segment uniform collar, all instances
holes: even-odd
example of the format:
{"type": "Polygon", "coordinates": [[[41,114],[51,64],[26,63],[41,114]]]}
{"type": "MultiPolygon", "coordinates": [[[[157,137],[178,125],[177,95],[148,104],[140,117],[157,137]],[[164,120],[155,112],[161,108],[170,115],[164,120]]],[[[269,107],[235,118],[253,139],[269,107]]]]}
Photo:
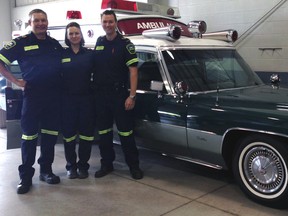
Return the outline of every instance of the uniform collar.
{"type": "Polygon", "coordinates": [[[106,38],[106,34],[104,37],[104,40],[108,42],[113,42],[119,40],[122,36],[117,30],[116,34],[117,34],[115,38],[112,40],[111,41],[106,38]]]}
{"type": "Polygon", "coordinates": [[[44,40],[38,39],[34,33],[32,32],[30,33],[32,40],[33,40],[37,41],[35,40],[40,41],[44,41],[48,39],[49,37],[46,32],[46,38],[44,40]]]}

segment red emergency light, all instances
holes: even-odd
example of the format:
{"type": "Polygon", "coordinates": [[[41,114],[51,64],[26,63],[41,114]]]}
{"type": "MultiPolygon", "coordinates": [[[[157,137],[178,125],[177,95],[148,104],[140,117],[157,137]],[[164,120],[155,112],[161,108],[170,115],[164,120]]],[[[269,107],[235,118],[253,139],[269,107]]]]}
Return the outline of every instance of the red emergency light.
{"type": "Polygon", "coordinates": [[[82,19],[82,16],[81,11],[79,11],[69,10],[68,12],[67,10],[66,19],[82,19]]]}
{"type": "Polygon", "coordinates": [[[102,9],[112,9],[123,10],[136,12],[138,11],[137,4],[136,2],[121,0],[102,0],[101,10],[102,9]]]}

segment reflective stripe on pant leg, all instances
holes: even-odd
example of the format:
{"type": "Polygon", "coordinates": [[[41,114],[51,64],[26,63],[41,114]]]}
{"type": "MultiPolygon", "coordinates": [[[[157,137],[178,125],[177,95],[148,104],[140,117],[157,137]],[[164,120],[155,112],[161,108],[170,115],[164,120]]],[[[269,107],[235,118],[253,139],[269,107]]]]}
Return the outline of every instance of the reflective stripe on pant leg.
{"type": "Polygon", "coordinates": [[[131,131],[125,132],[118,131],[118,134],[121,136],[126,137],[131,135],[132,133],[133,135],[133,130],[129,130],[131,131]]]}
{"type": "Polygon", "coordinates": [[[112,131],[113,129],[114,128],[110,128],[108,129],[100,130],[98,131],[99,135],[103,135],[108,133],[112,131]]]}
{"type": "Polygon", "coordinates": [[[133,130],[127,131],[129,132],[118,131],[119,137],[121,142],[121,146],[125,156],[125,160],[127,164],[130,168],[138,168],[139,166],[139,154],[138,150],[136,146],[135,140],[133,134],[133,130]]]}
{"type": "Polygon", "coordinates": [[[94,136],[85,136],[80,134],[79,137],[79,143],[78,154],[79,160],[77,164],[78,168],[78,169],[83,170],[88,170],[90,166],[88,162],[90,158],[91,154],[92,144],[94,140],[94,136]]]}
{"type": "Polygon", "coordinates": [[[108,128],[110,129],[99,130],[100,141],[99,146],[101,158],[101,166],[111,167],[113,162],[115,159],[115,152],[113,146],[113,128],[108,128]]]}
{"type": "Polygon", "coordinates": [[[86,141],[93,141],[94,140],[94,136],[89,136],[79,135],[79,138],[86,141]]]}
{"type": "Polygon", "coordinates": [[[59,131],[45,129],[41,129],[41,154],[38,160],[38,162],[40,165],[40,172],[47,173],[52,172],[52,164],[54,160],[54,148],[57,140],[58,132],[59,131]]]}
{"type": "Polygon", "coordinates": [[[52,135],[57,136],[58,136],[58,133],[60,132],[56,131],[44,129],[41,129],[41,133],[44,134],[52,135]]]}
{"type": "Polygon", "coordinates": [[[63,138],[65,142],[70,142],[76,140],[77,135],[75,135],[73,136],[68,138],[64,137],[63,138]]]}
{"type": "Polygon", "coordinates": [[[28,135],[22,134],[22,137],[20,137],[24,140],[28,140],[26,141],[37,139],[38,137],[38,133],[33,135],[28,135]]]}
{"type": "Polygon", "coordinates": [[[30,181],[32,178],[34,174],[35,168],[34,170],[33,166],[35,162],[36,150],[38,134],[30,135],[22,134],[21,148],[22,164],[18,167],[20,179],[22,179],[30,181]]]}
{"type": "Polygon", "coordinates": [[[64,144],[65,155],[66,161],[66,169],[69,170],[73,169],[77,169],[77,157],[75,149],[76,149],[76,141],[77,135],[73,135],[75,136],[67,137],[69,138],[63,136],[64,144]]]}

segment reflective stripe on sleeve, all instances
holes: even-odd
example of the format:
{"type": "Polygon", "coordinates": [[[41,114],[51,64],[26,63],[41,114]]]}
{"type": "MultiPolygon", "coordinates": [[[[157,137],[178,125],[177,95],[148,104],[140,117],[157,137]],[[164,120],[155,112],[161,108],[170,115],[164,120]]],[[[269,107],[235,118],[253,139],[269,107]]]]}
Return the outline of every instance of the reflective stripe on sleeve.
{"type": "Polygon", "coordinates": [[[127,62],[126,63],[127,66],[129,66],[134,63],[137,63],[138,62],[138,58],[134,58],[132,59],[127,62]]]}
{"type": "Polygon", "coordinates": [[[2,60],[6,65],[10,65],[11,63],[8,59],[1,54],[0,55],[0,60],[2,60]]]}

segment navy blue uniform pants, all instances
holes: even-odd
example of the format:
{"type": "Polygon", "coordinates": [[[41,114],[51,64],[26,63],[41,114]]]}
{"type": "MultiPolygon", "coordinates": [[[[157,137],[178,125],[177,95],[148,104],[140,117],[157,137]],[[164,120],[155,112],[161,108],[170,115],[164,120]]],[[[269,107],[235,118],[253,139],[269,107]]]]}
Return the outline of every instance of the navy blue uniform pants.
{"type": "Polygon", "coordinates": [[[125,101],[128,96],[128,92],[125,88],[121,90],[117,91],[108,90],[108,91],[95,91],[96,109],[96,124],[99,132],[100,140],[99,146],[101,158],[101,167],[112,167],[112,164],[115,159],[115,152],[113,148],[113,126],[114,120],[117,127],[122,149],[124,154],[127,165],[131,168],[139,168],[139,155],[138,150],[136,146],[133,131],[133,127],[134,123],[133,118],[133,111],[125,111],[125,101]]]}
{"type": "Polygon", "coordinates": [[[95,120],[94,113],[95,113],[93,100],[93,96],[88,94],[83,95],[64,95],[63,101],[62,116],[62,130],[64,141],[65,157],[67,162],[66,167],[67,170],[75,169],[84,170],[88,170],[90,166],[88,162],[90,158],[91,152],[91,148],[94,141],[95,120]],[[78,150],[78,157],[79,159],[77,163],[77,158],[76,147],[77,141],[79,141],[78,150]]]}
{"type": "Polygon", "coordinates": [[[52,164],[54,160],[54,147],[56,143],[59,129],[60,121],[60,107],[61,97],[58,91],[55,95],[51,93],[42,94],[39,92],[30,92],[29,90],[25,90],[23,96],[23,104],[21,114],[22,140],[21,144],[22,164],[18,167],[20,178],[28,181],[32,179],[35,170],[33,166],[35,162],[36,153],[36,149],[38,141],[38,136],[40,131],[41,136],[40,147],[40,156],[38,160],[40,167],[40,173],[52,173],[52,164]]]}

